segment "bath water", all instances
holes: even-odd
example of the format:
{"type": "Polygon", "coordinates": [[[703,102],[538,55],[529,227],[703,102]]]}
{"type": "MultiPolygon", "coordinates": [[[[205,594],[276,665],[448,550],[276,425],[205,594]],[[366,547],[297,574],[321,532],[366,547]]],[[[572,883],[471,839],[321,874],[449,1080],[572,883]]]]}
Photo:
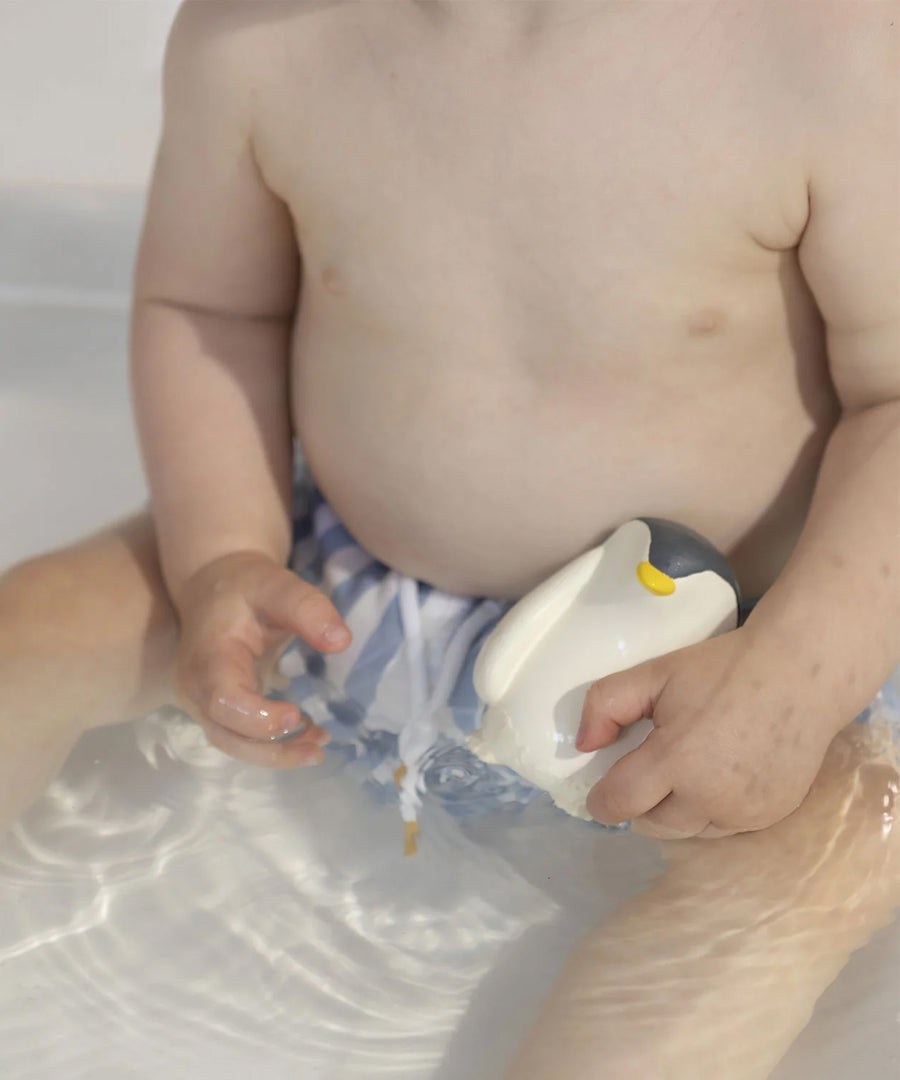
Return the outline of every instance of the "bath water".
{"type": "MultiPolygon", "coordinates": [[[[403,858],[402,827],[395,808],[354,777],[339,746],[318,769],[278,773],[243,765],[208,747],[198,728],[179,714],[164,711],[137,723],[100,729],[83,737],[60,777],[0,846],[0,1076],[9,1080],[352,1080],[498,1080],[567,955],[588,929],[647,886],[664,865],[656,844],[636,835],[608,834],[565,815],[543,798],[478,815],[453,816],[437,800],[425,802],[419,855],[403,858]]],[[[890,1076],[897,1045],[898,934],[892,926],[860,953],[823,999],[808,1030],[773,1075],[781,1080],[890,1076]]]]}

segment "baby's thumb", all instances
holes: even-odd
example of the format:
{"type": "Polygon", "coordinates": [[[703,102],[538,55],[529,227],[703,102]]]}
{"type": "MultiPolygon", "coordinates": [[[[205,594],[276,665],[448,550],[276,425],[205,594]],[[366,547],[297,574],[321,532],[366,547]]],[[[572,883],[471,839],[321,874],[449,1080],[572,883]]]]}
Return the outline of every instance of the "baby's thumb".
{"type": "Polygon", "coordinates": [[[579,751],[591,752],[611,744],[617,739],[621,728],[644,718],[652,718],[656,703],[668,677],[667,657],[661,657],[603,678],[591,685],[585,697],[580,727],[574,744],[579,751]]]}
{"type": "Polygon", "coordinates": [[[261,599],[261,613],[271,624],[301,638],[314,648],[324,652],[340,652],[350,644],[351,633],[329,598],[321,591],[286,570],[280,573],[261,599]]]}

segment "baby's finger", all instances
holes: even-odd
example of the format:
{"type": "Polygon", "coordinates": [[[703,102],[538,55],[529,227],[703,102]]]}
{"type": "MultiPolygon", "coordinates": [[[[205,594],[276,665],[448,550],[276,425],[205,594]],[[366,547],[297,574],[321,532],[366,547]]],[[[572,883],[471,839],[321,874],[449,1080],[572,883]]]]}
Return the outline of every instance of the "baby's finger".
{"type": "Polygon", "coordinates": [[[287,702],[269,701],[256,690],[255,655],[239,640],[220,645],[204,659],[196,660],[192,667],[193,678],[189,680],[188,693],[202,717],[237,735],[256,740],[269,740],[310,726],[295,706],[287,702]]]}
{"type": "Polygon", "coordinates": [[[631,826],[632,830],[641,834],[661,839],[683,839],[701,835],[710,825],[708,816],[701,814],[687,806],[672,792],[653,808],[642,815],[633,819],[631,826]]]}
{"type": "Polygon", "coordinates": [[[646,742],[616,762],[609,771],[590,791],[587,798],[587,809],[592,817],[603,824],[614,825],[636,818],[655,807],[670,794],[672,787],[656,759],[654,737],[655,733],[651,733],[646,742]]]}
{"type": "MultiPolygon", "coordinates": [[[[324,759],[324,753],[320,745],[305,738],[289,739],[282,741],[259,741],[243,738],[217,724],[206,722],[201,725],[210,743],[230,756],[250,764],[279,769],[286,769],[319,764],[324,759]]],[[[326,741],[329,736],[323,732],[326,741]]]]}
{"type": "Polygon", "coordinates": [[[696,835],[700,838],[705,839],[716,839],[735,835],[742,830],[734,828],[722,828],[709,824],[701,831],[696,835]]]}
{"type": "Polygon", "coordinates": [[[581,722],[575,743],[577,750],[591,752],[611,744],[618,738],[621,728],[645,718],[652,718],[656,704],[668,677],[668,657],[662,657],[605,677],[591,685],[585,697],[581,722]]]}
{"type": "Polygon", "coordinates": [[[314,648],[326,652],[340,652],[350,644],[351,633],[334,606],[325,594],[290,572],[278,575],[276,581],[267,586],[258,600],[258,613],[279,629],[300,637],[314,648]]]}
{"type": "Polygon", "coordinates": [[[298,737],[309,730],[311,724],[300,713],[296,707],[286,702],[270,701],[252,689],[234,684],[222,684],[221,688],[210,701],[204,713],[209,720],[239,736],[256,741],[275,741],[287,737],[298,737]]]}

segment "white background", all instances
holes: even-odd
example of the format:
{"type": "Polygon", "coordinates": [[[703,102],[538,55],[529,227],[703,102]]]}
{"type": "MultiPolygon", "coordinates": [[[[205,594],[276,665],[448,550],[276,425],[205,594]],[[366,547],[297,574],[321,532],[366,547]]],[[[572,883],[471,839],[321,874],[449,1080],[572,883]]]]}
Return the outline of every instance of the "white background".
{"type": "Polygon", "coordinates": [[[134,251],[160,123],[160,70],[166,36],[177,5],[176,0],[0,0],[0,568],[76,537],[141,505],[145,491],[131,420],[127,389],[127,305],[134,251]]]}
{"type": "Polygon", "coordinates": [[[0,0],[0,184],[86,184],[144,186],[151,160],[159,121],[159,70],[166,34],[177,4],[176,0],[0,0]]]}

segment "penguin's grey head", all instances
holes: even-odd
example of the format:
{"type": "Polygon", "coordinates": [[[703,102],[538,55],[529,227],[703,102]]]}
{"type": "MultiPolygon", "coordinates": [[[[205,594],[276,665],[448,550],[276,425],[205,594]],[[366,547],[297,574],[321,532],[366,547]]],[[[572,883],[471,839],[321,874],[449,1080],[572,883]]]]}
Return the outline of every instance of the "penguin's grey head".
{"type": "Polygon", "coordinates": [[[637,567],[637,576],[643,586],[656,595],[669,595],[676,591],[678,579],[687,577],[703,571],[713,571],[734,589],[736,605],[740,607],[741,598],[737,578],[728,560],[704,537],[685,526],[663,519],[652,517],[639,518],[650,529],[650,542],[646,560],[637,567]]]}

